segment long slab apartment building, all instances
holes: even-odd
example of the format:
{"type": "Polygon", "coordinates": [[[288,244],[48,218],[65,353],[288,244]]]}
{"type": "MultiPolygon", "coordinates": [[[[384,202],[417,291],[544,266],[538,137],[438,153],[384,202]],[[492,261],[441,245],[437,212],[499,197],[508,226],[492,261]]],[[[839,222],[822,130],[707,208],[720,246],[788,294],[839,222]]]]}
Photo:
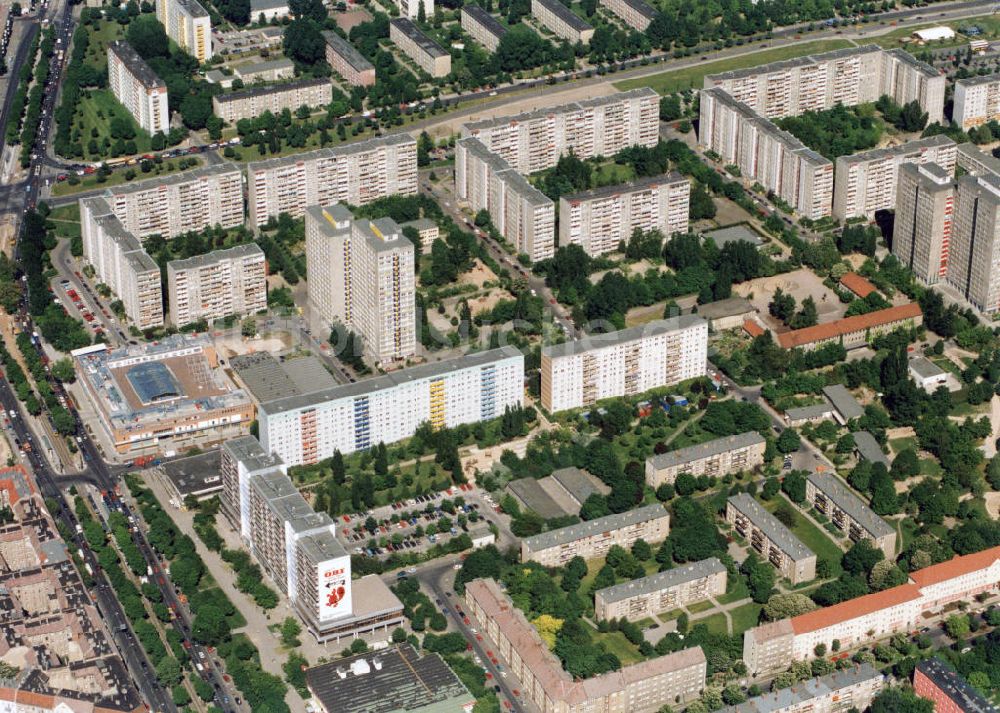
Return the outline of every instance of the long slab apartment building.
{"type": "Polygon", "coordinates": [[[606,334],[592,334],[583,339],[544,347],[541,352],[541,404],[550,413],[587,406],[606,398],[638,395],[653,388],[675,384],[704,375],[706,367],[708,330],[707,321],[695,315],[684,315],[606,334]]]}
{"type": "Polygon", "coordinates": [[[411,436],[420,424],[428,422],[435,427],[451,427],[497,418],[509,407],[523,405],[524,357],[516,348],[507,347],[470,354],[445,361],[421,365],[373,378],[312,393],[281,398],[261,403],[258,409],[260,440],[266,451],[276,453],[289,466],[315,463],[331,456],[338,450],[343,454],[366,449],[381,442],[392,443],[411,436]]]}
{"type": "Polygon", "coordinates": [[[719,154],[725,162],[739,166],[744,177],[761,183],[805,216],[817,219],[831,214],[834,181],[832,164],[774,125],[770,120],[829,108],[838,103],[849,105],[876,101],[881,95],[888,95],[901,105],[916,99],[928,114],[930,123],[943,120],[945,77],[932,67],[897,49],[887,51],[872,45],[829,52],[747,69],[706,76],[702,93],[699,143],[719,154]]]}
{"type": "Polygon", "coordinates": [[[953,120],[955,124],[965,131],[987,123],[992,120],[1000,119],[1000,74],[971,77],[957,80],[954,89],[953,120]]]}
{"type": "Polygon", "coordinates": [[[588,45],[593,36],[595,31],[592,26],[558,0],[531,0],[531,13],[540,23],[557,36],[573,44],[579,43],[588,45]]]}
{"type": "Polygon", "coordinates": [[[280,458],[264,450],[254,437],[245,436],[225,442],[221,448],[220,471],[223,485],[221,499],[222,509],[264,571],[286,595],[311,634],[321,643],[394,628],[403,622],[402,605],[381,580],[373,574],[352,581],[350,556],[336,537],[336,524],[327,513],[315,513],[292,483],[280,458]]]}
{"type": "Polygon", "coordinates": [[[157,233],[167,239],[192,231],[199,231],[208,226],[219,225],[224,228],[234,228],[244,223],[243,176],[240,168],[222,163],[217,166],[204,167],[133,183],[109,187],[102,195],[126,230],[143,239],[157,233]]]}
{"type": "Polygon", "coordinates": [[[326,106],[332,101],[332,83],[327,79],[308,79],[258,87],[254,87],[218,94],[212,97],[213,113],[232,126],[241,119],[251,119],[267,112],[278,115],[286,108],[293,112],[303,106],[314,108],[326,106]]]}
{"type": "Polygon", "coordinates": [[[248,226],[256,229],[266,224],[269,217],[285,212],[295,218],[303,217],[308,206],[333,204],[340,202],[356,205],[363,205],[392,194],[413,195],[417,194],[417,144],[414,138],[404,133],[305,153],[247,164],[248,200],[248,226]]]}
{"type": "Polygon", "coordinates": [[[135,119],[142,129],[152,134],[169,132],[170,117],[167,85],[156,74],[128,42],[121,40],[115,40],[109,44],[107,50],[109,87],[116,98],[135,119]]]}
{"type": "Polygon", "coordinates": [[[174,325],[181,326],[203,319],[209,321],[229,316],[253,314],[267,308],[266,269],[264,253],[256,243],[248,243],[181,260],[170,261],[167,265],[167,276],[169,315],[174,325]]]}
{"type": "Polygon", "coordinates": [[[520,251],[535,261],[551,257],[555,250],[555,204],[525,180],[522,176],[554,166],[561,155],[571,151],[582,159],[612,155],[632,145],[655,146],[658,140],[658,95],[647,87],[605,97],[497,119],[464,124],[462,138],[456,145],[455,181],[458,198],[468,202],[474,211],[487,210],[497,230],[520,251]]]}
{"type": "Polygon", "coordinates": [[[907,583],[879,592],[862,596],[797,616],[760,625],[745,632],[743,658],[751,675],[758,676],[785,670],[792,661],[812,659],[817,645],[822,644],[830,651],[833,641],[839,641],[842,649],[847,650],[900,633],[912,631],[926,624],[924,612],[939,613],[946,607],[960,601],[971,602],[979,594],[996,594],[1000,586],[1000,546],[976,553],[960,556],[910,573],[907,583]]]}
{"type": "Polygon", "coordinates": [[[896,203],[898,177],[901,166],[907,163],[922,164],[936,164],[950,174],[954,172],[957,155],[957,144],[944,134],[907,142],[897,146],[871,150],[837,158],[835,167],[833,217],[840,221],[863,217],[874,217],[877,211],[894,209],[896,203]]]}
{"type": "Polygon", "coordinates": [[[477,138],[467,138],[459,140],[456,150],[456,173],[465,179],[459,187],[459,197],[468,201],[473,211],[488,210],[494,228],[510,242],[518,253],[524,253],[534,262],[551,257],[555,251],[555,203],[527,181],[522,175],[511,168],[498,156],[490,152],[477,138]]]}
{"type": "Polygon", "coordinates": [[[106,285],[121,300],[126,315],[140,330],[163,325],[163,309],[161,289],[161,277],[159,267],[145,251],[139,239],[125,229],[104,198],[92,198],[80,201],[81,213],[81,226],[84,260],[93,267],[100,282],[106,285]]]}
{"type": "Polygon", "coordinates": [[[370,86],[374,84],[376,79],[376,72],[374,66],[348,41],[333,31],[324,31],[322,35],[325,42],[325,52],[326,60],[333,70],[352,86],[370,86]]]}
{"type": "Polygon", "coordinates": [[[422,69],[433,78],[442,78],[448,76],[451,72],[451,57],[449,53],[419,29],[413,21],[406,17],[399,17],[389,21],[390,40],[422,69]]]}
{"type": "Polygon", "coordinates": [[[533,561],[547,567],[561,566],[578,555],[586,560],[604,556],[611,547],[616,544],[628,550],[637,540],[642,539],[651,544],[663,541],[669,534],[669,514],[661,504],[654,504],[545,532],[521,540],[521,562],[533,561]]]}
{"type": "Polygon", "coordinates": [[[408,358],[416,353],[415,261],[414,246],[402,233],[402,228],[390,218],[356,220],[343,203],[327,207],[313,206],[307,209],[305,223],[307,265],[311,265],[307,287],[309,301],[325,321],[351,330],[362,337],[366,357],[376,364],[387,364],[408,358]]]}
{"type": "Polygon", "coordinates": [[[560,661],[549,649],[536,630],[493,579],[476,579],[466,585],[465,600],[470,616],[496,646],[498,655],[507,662],[512,672],[522,684],[523,695],[542,713],[588,713],[595,710],[604,713],[655,713],[668,701],[672,704],[685,703],[699,696],[704,687],[707,665],[702,648],[694,647],[645,661],[587,679],[576,680],[564,670],[560,661]]]}
{"type": "Polygon", "coordinates": [[[673,484],[678,476],[682,474],[714,476],[721,476],[731,473],[753,469],[763,464],[766,441],[760,434],[752,430],[741,434],[721,438],[652,456],[645,461],[645,479],[647,484],[654,489],[665,483],[673,484]]]}
{"type": "Polygon", "coordinates": [[[156,0],[156,14],[166,33],[179,47],[203,64],[213,56],[211,18],[203,6],[196,0],[156,0]]]}
{"type": "Polygon", "coordinates": [[[886,686],[885,676],[867,662],[798,683],[791,687],[779,689],[749,699],[741,703],[721,709],[721,713],[838,713],[851,710],[863,711],[868,709],[874,699],[886,686]]]}
{"type": "Polygon", "coordinates": [[[644,178],[626,184],[604,187],[559,197],[559,245],[579,244],[588,255],[595,257],[616,250],[621,242],[627,242],[636,229],[644,231],[658,230],[666,237],[688,230],[691,185],[689,180],[676,172],[660,176],[644,178]]]}
{"type": "Polygon", "coordinates": [[[727,499],[726,519],[740,536],[746,538],[755,551],[768,561],[786,578],[794,585],[815,580],[817,556],[807,547],[782,523],[747,493],[740,493],[727,499]]]}
{"type": "Polygon", "coordinates": [[[498,49],[500,41],[507,32],[506,27],[499,22],[494,16],[484,9],[476,5],[464,5],[461,9],[461,23],[462,29],[487,50],[492,53],[498,49]]]}
{"type": "Polygon", "coordinates": [[[630,621],[636,621],[716,596],[720,596],[726,593],[728,573],[726,568],[717,557],[682,565],[672,569],[598,590],[595,594],[595,619],[600,620],[626,619],[630,621]]]}
{"type": "Polygon", "coordinates": [[[600,4],[608,9],[618,17],[630,27],[640,32],[645,32],[658,14],[656,10],[643,0],[600,0],[600,4]]]}
{"type": "Polygon", "coordinates": [[[853,541],[868,540],[876,547],[884,552],[887,558],[895,557],[896,531],[873,511],[836,476],[827,472],[814,472],[807,475],[806,488],[806,500],[819,512],[826,516],[853,541]]]}

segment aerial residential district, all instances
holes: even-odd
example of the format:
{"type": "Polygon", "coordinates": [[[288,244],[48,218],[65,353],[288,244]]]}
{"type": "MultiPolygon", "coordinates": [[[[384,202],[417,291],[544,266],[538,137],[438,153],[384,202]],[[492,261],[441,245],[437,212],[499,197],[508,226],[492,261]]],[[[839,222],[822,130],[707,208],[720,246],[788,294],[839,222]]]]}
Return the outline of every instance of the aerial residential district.
{"type": "Polygon", "coordinates": [[[1000,713],[1000,5],[991,0],[0,0],[0,713],[1000,713]]]}

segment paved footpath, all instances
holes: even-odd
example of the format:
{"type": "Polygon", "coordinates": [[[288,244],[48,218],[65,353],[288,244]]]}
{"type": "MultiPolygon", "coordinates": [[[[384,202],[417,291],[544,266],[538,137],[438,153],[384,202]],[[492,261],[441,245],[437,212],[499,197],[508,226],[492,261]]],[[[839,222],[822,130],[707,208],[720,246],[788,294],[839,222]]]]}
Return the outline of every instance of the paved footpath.
{"type": "MultiPolygon", "coordinates": [[[[181,531],[191,537],[210,574],[247,620],[247,625],[232,633],[244,633],[258,648],[262,667],[268,672],[278,676],[284,681],[282,665],[287,659],[288,652],[283,648],[279,639],[268,627],[281,621],[287,616],[294,616],[285,597],[279,591],[279,605],[268,615],[246,595],[239,591],[235,585],[236,575],[232,568],[216,553],[207,548],[194,530],[193,521],[194,512],[176,509],[169,505],[169,497],[158,475],[143,481],[150,488],[181,531]]],[[[315,663],[319,656],[330,656],[333,652],[321,648],[304,632],[299,636],[304,645],[298,649],[311,663],[315,663]]],[[[293,688],[289,687],[284,700],[293,713],[305,713],[306,709],[303,700],[293,688]]],[[[243,547],[231,540],[232,533],[227,526],[219,526],[219,531],[225,540],[227,547],[243,547]]]]}

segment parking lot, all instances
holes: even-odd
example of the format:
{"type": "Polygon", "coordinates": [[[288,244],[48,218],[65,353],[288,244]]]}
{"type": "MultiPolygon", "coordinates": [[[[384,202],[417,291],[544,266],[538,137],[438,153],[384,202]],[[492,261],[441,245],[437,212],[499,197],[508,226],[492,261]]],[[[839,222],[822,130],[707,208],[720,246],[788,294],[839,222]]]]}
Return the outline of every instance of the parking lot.
{"type": "Polygon", "coordinates": [[[358,513],[340,516],[338,524],[338,537],[350,552],[376,557],[386,557],[395,552],[422,552],[437,544],[447,544],[452,538],[465,534],[459,520],[464,517],[469,525],[484,521],[500,525],[498,516],[500,509],[488,494],[469,484],[462,484],[438,493],[420,496],[378,508],[369,513],[358,513]]]}

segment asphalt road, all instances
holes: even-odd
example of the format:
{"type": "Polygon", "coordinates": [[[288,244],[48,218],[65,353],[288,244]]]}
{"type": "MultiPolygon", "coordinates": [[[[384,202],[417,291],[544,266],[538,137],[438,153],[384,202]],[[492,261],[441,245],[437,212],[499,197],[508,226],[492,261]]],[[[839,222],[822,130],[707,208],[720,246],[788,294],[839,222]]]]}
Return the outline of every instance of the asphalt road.
{"type": "MultiPolygon", "coordinates": [[[[454,556],[435,561],[434,565],[421,568],[414,575],[426,589],[432,593],[436,603],[450,620],[450,626],[463,635],[472,647],[472,652],[480,659],[482,667],[492,676],[485,682],[490,689],[499,686],[498,698],[510,702],[510,709],[515,713],[525,713],[527,709],[513,693],[515,689],[486,654],[491,651],[498,657],[496,645],[483,635],[483,640],[479,641],[473,631],[472,618],[469,625],[465,624],[458,608],[467,616],[463,600],[453,592],[454,566],[460,561],[457,556],[454,556]]],[[[510,675],[508,669],[503,670],[510,675]]]]}

